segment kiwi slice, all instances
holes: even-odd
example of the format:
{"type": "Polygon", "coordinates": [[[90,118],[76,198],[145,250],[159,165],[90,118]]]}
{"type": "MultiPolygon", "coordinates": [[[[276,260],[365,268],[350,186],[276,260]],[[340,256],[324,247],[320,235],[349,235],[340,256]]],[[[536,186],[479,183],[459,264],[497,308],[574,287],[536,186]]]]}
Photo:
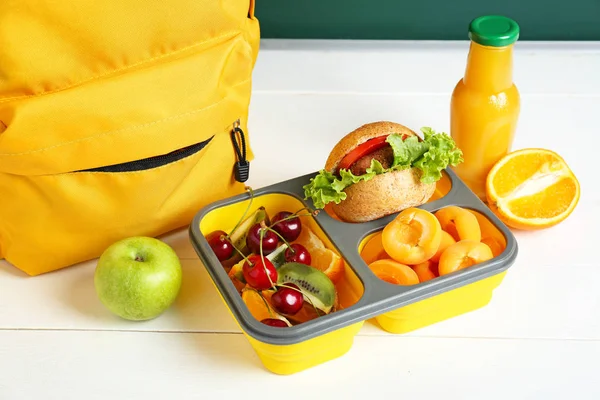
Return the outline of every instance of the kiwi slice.
{"type": "Polygon", "coordinates": [[[326,274],[316,268],[300,263],[290,262],[281,266],[278,270],[278,284],[292,283],[296,284],[303,292],[310,302],[317,308],[325,313],[329,313],[334,305],[336,297],[336,290],[333,283],[326,274]]]}
{"type": "Polygon", "coordinates": [[[284,243],[283,243],[277,247],[273,252],[266,256],[267,259],[269,259],[276,269],[279,269],[282,265],[286,263],[285,254],[286,250],[288,249],[288,245],[284,243]]]}
{"type": "MultiPolygon", "coordinates": [[[[250,253],[246,244],[246,238],[250,228],[256,223],[260,223],[263,219],[268,226],[270,223],[269,217],[266,211],[265,207],[261,206],[239,224],[233,232],[231,233],[230,238],[236,248],[247,257],[250,253]]],[[[234,251],[233,255],[230,259],[220,262],[227,272],[236,264],[243,260],[242,256],[240,255],[238,251],[234,251]]]]}
{"type": "Polygon", "coordinates": [[[248,234],[249,230],[254,224],[259,223],[264,220],[267,225],[270,223],[268,215],[265,208],[261,206],[242,222],[238,226],[231,234],[230,238],[236,248],[240,250],[244,255],[248,255],[248,250],[246,244],[246,238],[248,234]]]}

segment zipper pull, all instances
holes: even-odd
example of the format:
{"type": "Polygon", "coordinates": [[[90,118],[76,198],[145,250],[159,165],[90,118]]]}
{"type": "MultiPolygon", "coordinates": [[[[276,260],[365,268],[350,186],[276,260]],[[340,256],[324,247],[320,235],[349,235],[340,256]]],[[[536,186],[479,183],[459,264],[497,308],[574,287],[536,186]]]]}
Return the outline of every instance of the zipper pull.
{"type": "Polygon", "coordinates": [[[245,135],[243,131],[240,127],[240,121],[239,119],[233,123],[233,129],[231,133],[231,136],[234,148],[237,155],[238,161],[234,165],[234,171],[235,179],[239,182],[246,182],[249,177],[249,162],[246,158],[246,146],[245,135]],[[237,140],[239,135],[239,141],[237,140]]]}

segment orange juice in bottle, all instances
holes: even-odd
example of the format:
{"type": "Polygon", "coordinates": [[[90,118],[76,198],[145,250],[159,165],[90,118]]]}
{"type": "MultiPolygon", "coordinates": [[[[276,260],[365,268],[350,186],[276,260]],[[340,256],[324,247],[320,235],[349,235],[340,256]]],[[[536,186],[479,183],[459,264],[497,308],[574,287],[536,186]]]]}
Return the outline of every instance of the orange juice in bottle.
{"type": "Polygon", "coordinates": [[[475,194],[485,201],[485,180],[490,169],[501,157],[510,152],[520,110],[520,95],[513,81],[513,46],[519,35],[519,27],[516,22],[506,17],[493,15],[476,18],[469,25],[470,46],[464,76],[457,84],[453,92],[451,100],[450,133],[457,145],[463,152],[464,162],[453,168],[457,174],[475,194]]]}

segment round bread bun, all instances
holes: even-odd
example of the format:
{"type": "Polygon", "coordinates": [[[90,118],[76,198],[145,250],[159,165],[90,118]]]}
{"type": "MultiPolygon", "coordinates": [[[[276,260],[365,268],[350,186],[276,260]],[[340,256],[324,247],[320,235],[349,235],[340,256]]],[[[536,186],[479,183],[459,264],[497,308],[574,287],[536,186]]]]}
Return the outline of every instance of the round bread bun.
{"type": "MultiPolygon", "coordinates": [[[[367,181],[361,181],[351,185],[344,190],[347,197],[338,204],[332,203],[332,211],[341,219],[347,222],[365,222],[373,220],[413,207],[426,203],[434,193],[437,184],[425,184],[420,181],[421,171],[415,168],[410,168],[380,174],[367,181]]],[[[363,125],[345,136],[336,144],[327,160],[325,170],[335,174],[339,163],[345,155],[361,144],[373,138],[394,133],[410,136],[418,136],[415,132],[400,124],[387,121],[381,121],[363,125]]]]}

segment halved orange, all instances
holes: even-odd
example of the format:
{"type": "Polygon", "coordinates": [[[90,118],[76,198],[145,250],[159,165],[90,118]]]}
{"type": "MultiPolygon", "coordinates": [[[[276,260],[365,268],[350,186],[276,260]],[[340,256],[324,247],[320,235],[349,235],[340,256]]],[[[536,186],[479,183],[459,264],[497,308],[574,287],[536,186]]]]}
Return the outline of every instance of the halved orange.
{"type": "Polygon", "coordinates": [[[323,242],[308,226],[304,225],[299,236],[294,242],[303,245],[309,252],[311,256],[311,266],[320,270],[326,274],[331,280],[335,284],[341,280],[345,272],[345,262],[340,256],[333,251],[327,248],[323,242]]]}
{"type": "Polygon", "coordinates": [[[528,230],[547,228],[555,225],[567,218],[573,211],[580,198],[580,185],[576,177],[561,156],[551,150],[534,148],[529,148],[511,152],[498,161],[489,172],[486,182],[486,192],[488,205],[504,223],[513,228],[528,230]]]}

